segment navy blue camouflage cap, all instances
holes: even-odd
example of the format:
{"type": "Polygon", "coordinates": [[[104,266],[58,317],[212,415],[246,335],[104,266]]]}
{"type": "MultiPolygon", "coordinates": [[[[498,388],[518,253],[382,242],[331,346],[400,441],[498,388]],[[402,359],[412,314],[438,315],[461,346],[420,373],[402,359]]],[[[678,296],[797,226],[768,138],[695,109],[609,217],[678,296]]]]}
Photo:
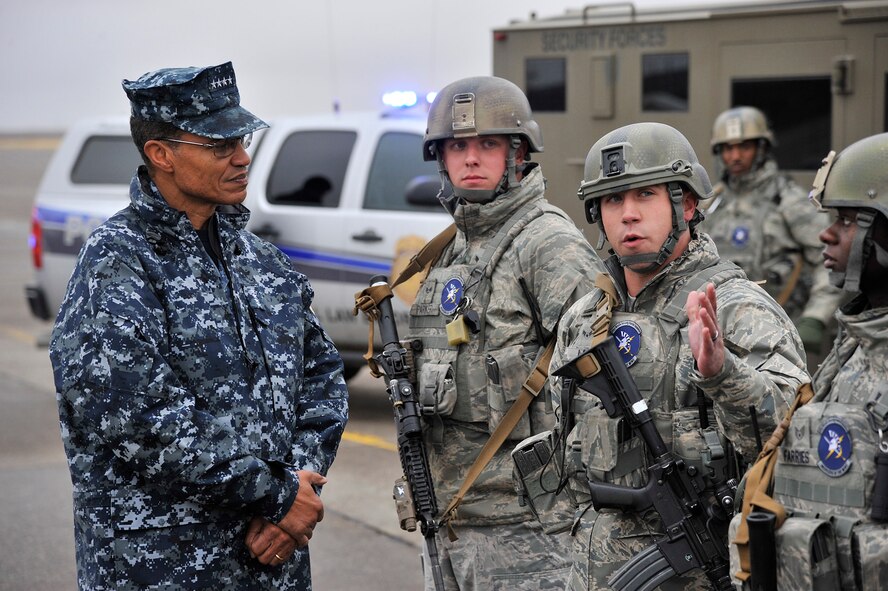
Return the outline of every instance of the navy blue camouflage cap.
{"type": "Polygon", "coordinates": [[[130,101],[132,116],[143,120],[167,122],[186,132],[212,139],[223,139],[243,136],[268,126],[265,122],[240,106],[240,98],[232,62],[227,62],[222,65],[203,67],[167,68],[146,73],[135,81],[123,80],[122,85],[130,101]]]}

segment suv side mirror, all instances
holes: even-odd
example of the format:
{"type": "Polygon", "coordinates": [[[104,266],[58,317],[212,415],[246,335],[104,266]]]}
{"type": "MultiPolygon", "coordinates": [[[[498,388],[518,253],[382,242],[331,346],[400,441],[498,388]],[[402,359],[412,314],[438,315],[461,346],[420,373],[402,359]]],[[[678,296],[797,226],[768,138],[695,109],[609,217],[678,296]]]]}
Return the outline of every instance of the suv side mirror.
{"type": "Polygon", "coordinates": [[[425,207],[440,207],[440,203],[437,197],[442,183],[437,175],[421,175],[413,178],[407,185],[405,190],[406,200],[408,204],[425,207]]]}

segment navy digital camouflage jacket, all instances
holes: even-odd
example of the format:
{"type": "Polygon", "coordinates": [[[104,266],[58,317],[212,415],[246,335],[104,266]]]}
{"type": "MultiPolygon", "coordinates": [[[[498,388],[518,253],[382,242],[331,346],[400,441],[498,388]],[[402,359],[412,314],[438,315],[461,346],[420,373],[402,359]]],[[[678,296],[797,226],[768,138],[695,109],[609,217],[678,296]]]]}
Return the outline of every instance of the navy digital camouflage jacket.
{"type": "Polygon", "coordinates": [[[186,215],[168,206],[142,167],[131,183],[131,204],[94,231],[82,250],[52,335],[50,351],[58,397],[61,431],[73,482],[75,534],[79,586],[83,589],[310,589],[308,551],[303,549],[281,567],[264,566],[250,557],[244,542],[245,526],[253,515],[279,522],[293,503],[299,485],[294,470],[309,469],[325,474],[334,458],[347,418],[347,396],[340,357],[310,308],[313,292],[307,279],[293,269],[283,253],[244,229],[249,213],[241,206],[217,209],[216,219],[226,274],[211,259],[186,215]]]}

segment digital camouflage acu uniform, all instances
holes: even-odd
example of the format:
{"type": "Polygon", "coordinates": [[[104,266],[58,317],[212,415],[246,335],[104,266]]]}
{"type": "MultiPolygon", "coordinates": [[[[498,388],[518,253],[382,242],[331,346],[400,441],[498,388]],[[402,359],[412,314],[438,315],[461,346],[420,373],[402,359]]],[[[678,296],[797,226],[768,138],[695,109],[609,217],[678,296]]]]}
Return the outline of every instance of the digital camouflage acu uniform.
{"type": "MultiPolygon", "coordinates": [[[[783,309],[735,265],[721,259],[709,236],[695,231],[700,212],[685,221],[685,202],[689,195],[698,201],[710,195],[709,179],[686,138],[668,125],[647,122],[624,126],[600,138],[589,151],[579,195],[584,200],[589,222],[598,223],[606,239],[600,200],[633,189],[664,186],[672,207],[672,231],[655,253],[615,254],[604,262],[615,286],[618,301],[609,322],[610,332],[666,446],[706,476],[707,485],[717,486],[738,475],[730,444],[748,461],[757,454],[750,412],[751,405],[765,433],[781,418],[800,383],[807,382],[800,339],[783,309]],[[724,343],[724,365],[718,374],[706,378],[697,371],[689,339],[689,323],[685,307],[690,292],[703,290],[708,283],[714,283],[717,303],[718,338],[724,343]],[[627,265],[651,277],[634,297],[629,296],[625,278],[627,265]],[[708,427],[701,424],[703,405],[712,407],[706,412],[708,427]],[[686,235],[690,239],[684,251],[675,252],[686,235]]],[[[577,387],[569,403],[557,413],[570,419],[558,426],[572,425],[564,440],[565,475],[579,509],[573,527],[573,563],[568,587],[575,591],[609,589],[608,580],[616,570],[663,535],[661,519],[653,508],[642,513],[606,508],[597,511],[591,506],[590,481],[640,487],[647,482],[649,454],[641,439],[619,418],[610,418],[597,397],[577,387]]],[[[568,309],[559,326],[556,349],[550,366],[553,373],[589,351],[597,323],[605,319],[604,292],[598,287],[568,309]]],[[[661,589],[708,589],[710,584],[702,572],[698,570],[663,582],[661,589]]],[[[553,392],[561,392],[561,378],[551,378],[553,392]]],[[[642,223],[645,215],[636,204],[642,223]]]]}
{"type": "Polygon", "coordinates": [[[715,186],[713,199],[705,214],[706,218],[702,226],[715,242],[720,256],[739,265],[753,281],[767,281],[762,286],[771,296],[784,302],[783,306],[793,321],[803,317],[817,319],[825,325],[829,323],[841,301],[841,292],[829,284],[821,257],[822,246],[817,237],[828,224],[828,216],[809,206],[806,192],[793,181],[779,172],[775,161],[769,157],[760,167],[741,178],[732,178],[715,186]],[[789,294],[783,295],[798,261],[801,265],[796,286],[789,294]]]}
{"type": "MultiPolygon", "coordinates": [[[[514,158],[504,176],[513,176],[504,189],[480,203],[454,198],[448,201],[458,232],[422,283],[410,313],[409,337],[423,341],[423,352],[416,357],[418,392],[426,417],[424,434],[439,508],[443,511],[460,487],[479,452],[514,401],[565,309],[593,286],[601,261],[568,216],[544,199],[545,181],[537,164],[526,165],[520,184],[514,180],[514,158]],[[478,312],[479,329],[465,344],[449,345],[445,326],[466,309],[478,312]],[[532,322],[535,312],[539,317],[542,340],[532,322]]],[[[528,509],[519,505],[513,481],[510,453],[515,441],[553,426],[555,416],[543,390],[467,493],[452,524],[459,539],[453,542],[439,531],[438,544],[447,589],[467,591],[563,589],[568,569],[569,542],[565,536],[546,536],[528,509]]],[[[442,90],[432,107],[426,145],[427,159],[436,158],[433,147],[440,138],[452,137],[458,124],[464,136],[515,133],[528,142],[530,151],[542,151],[541,138],[523,93],[512,82],[490,77],[459,80],[442,90]],[[466,117],[458,121],[455,114],[461,106],[466,117]]],[[[426,589],[433,589],[431,578],[426,568],[426,589]]],[[[441,164],[443,183],[449,185],[449,177],[441,164]]]]}
{"type": "MultiPolygon", "coordinates": [[[[613,258],[607,260],[621,302],[610,323],[611,331],[667,445],[680,456],[699,463],[704,445],[696,403],[699,389],[712,402],[711,425],[716,425],[723,441],[730,440],[747,461],[757,454],[748,406],[755,405],[762,432],[770,432],[785,411],[798,385],[808,379],[803,368],[800,342],[783,310],[759,288],[747,280],[735,266],[722,264],[712,243],[704,234],[691,241],[686,253],[661,271],[633,300],[628,296],[622,280],[622,271],[613,258]],[[687,317],[682,312],[690,288],[700,288],[700,277],[716,283],[719,322],[726,349],[724,370],[712,378],[704,378],[696,371],[687,336],[687,317]]],[[[620,430],[617,419],[610,419],[592,395],[578,389],[571,407],[576,425],[567,436],[567,472],[576,474],[569,484],[581,503],[582,516],[574,533],[574,559],[570,589],[608,589],[607,580],[616,569],[654,541],[660,518],[653,512],[640,516],[609,509],[598,512],[587,506],[589,495],[585,478],[637,487],[646,483],[645,454],[641,440],[620,430]]],[[[597,289],[574,304],[562,319],[551,367],[559,367],[588,350],[601,292],[597,289]]],[[[676,578],[664,584],[661,589],[709,589],[705,577],[698,571],[695,577],[676,578]]]]}
{"type": "Polygon", "coordinates": [[[830,285],[823,267],[818,233],[828,225],[828,216],[808,206],[807,193],[787,175],[780,172],[771,150],[776,141],[763,113],[755,107],[741,107],[730,109],[720,114],[713,125],[712,147],[720,180],[713,189],[713,197],[705,212],[706,219],[703,227],[716,244],[721,257],[739,265],[751,280],[764,283],[763,288],[781,304],[798,327],[809,353],[818,354],[823,344],[825,329],[842,300],[841,291],[830,285]],[[747,141],[756,141],[756,154],[751,170],[740,176],[731,175],[721,157],[721,151],[725,146],[747,141]]]}
{"type": "Polygon", "coordinates": [[[72,477],[78,584],[83,590],[182,589],[310,589],[308,550],[301,550],[281,566],[264,566],[250,556],[244,540],[248,520],[257,515],[276,523],[290,510],[299,486],[296,469],[326,472],[333,460],[347,417],[347,397],[340,358],[309,307],[314,294],[306,278],[293,270],[283,253],[244,229],[249,213],[241,206],[218,208],[213,218],[221,248],[219,267],[209,255],[187,215],[168,206],[142,166],[130,185],[131,204],[99,227],[89,238],[80,255],[52,335],[50,351],[58,397],[62,437],[72,477]]]}
{"type": "MultiPolygon", "coordinates": [[[[885,588],[888,572],[888,439],[888,307],[874,307],[867,299],[867,285],[883,290],[888,272],[888,252],[871,239],[873,217],[888,219],[888,175],[885,164],[888,153],[888,134],[881,134],[860,140],[847,148],[832,162],[829,156],[817,177],[812,195],[827,209],[843,207],[856,210],[857,229],[844,273],[830,271],[830,280],[846,292],[859,294],[836,314],[839,330],[835,345],[813,378],[814,398],[793,414],[774,466],[773,498],[785,507],[788,517],[776,532],[777,567],[776,582],[780,590],[835,589],[866,591],[885,588]],[[872,271],[874,265],[866,266],[870,257],[876,257],[881,271],[872,271]]],[[[732,573],[739,570],[738,556],[732,544],[732,573]]],[[[732,522],[731,539],[739,526],[740,514],[732,522]]]]}

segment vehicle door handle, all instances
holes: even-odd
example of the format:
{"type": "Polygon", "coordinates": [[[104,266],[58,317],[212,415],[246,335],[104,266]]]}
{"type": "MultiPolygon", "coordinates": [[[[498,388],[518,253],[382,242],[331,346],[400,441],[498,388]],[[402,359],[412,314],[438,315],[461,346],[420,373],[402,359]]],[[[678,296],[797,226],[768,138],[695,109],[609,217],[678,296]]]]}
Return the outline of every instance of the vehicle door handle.
{"type": "Polygon", "coordinates": [[[359,234],[354,234],[350,237],[354,240],[365,242],[377,242],[381,241],[385,238],[378,234],[372,229],[366,229],[363,233],[359,234]]]}
{"type": "Polygon", "coordinates": [[[276,229],[269,223],[266,223],[261,226],[253,230],[254,234],[270,242],[275,242],[280,236],[280,232],[276,229]]]}

